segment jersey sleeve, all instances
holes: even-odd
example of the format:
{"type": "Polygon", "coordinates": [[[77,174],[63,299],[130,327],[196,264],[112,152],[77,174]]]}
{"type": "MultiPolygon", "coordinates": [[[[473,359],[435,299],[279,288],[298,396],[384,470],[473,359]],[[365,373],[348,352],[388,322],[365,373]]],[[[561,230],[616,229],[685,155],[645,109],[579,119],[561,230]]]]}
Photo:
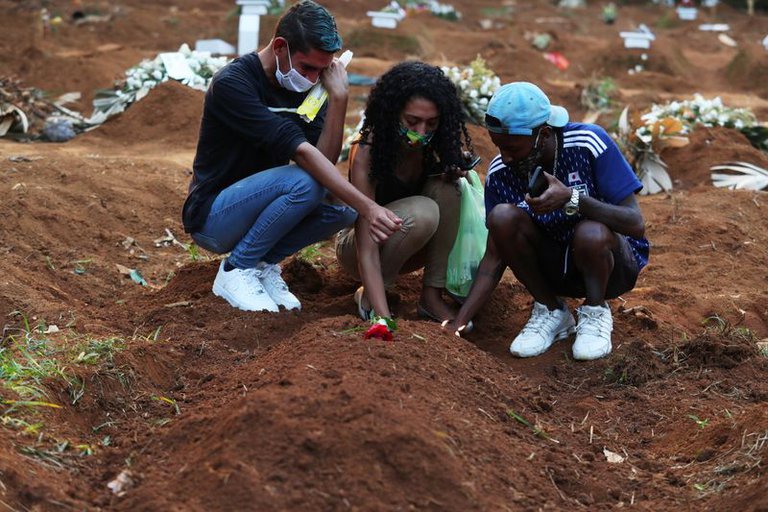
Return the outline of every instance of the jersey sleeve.
{"type": "Polygon", "coordinates": [[[485,179],[484,192],[484,198],[486,213],[486,218],[496,205],[502,202],[498,193],[498,187],[496,183],[496,177],[492,174],[488,174],[485,179]]]}
{"type": "Polygon", "coordinates": [[[592,129],[605,145],[606,149],[595,159],[594,164],[595,185],[600,195],[608,202],[612,204],[619,204],[630,195],[642,189],[642,184],[631,167],[622,154],[617,145],[602,127],[593,124],[592,129]]]}

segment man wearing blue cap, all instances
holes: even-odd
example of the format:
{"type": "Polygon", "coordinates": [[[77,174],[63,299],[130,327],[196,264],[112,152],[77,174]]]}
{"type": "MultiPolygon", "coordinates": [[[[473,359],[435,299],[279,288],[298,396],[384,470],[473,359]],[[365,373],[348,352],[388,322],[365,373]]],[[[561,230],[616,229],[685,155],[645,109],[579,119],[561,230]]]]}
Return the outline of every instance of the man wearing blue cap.
{"type": "Polygon", "coordinates": [[[573,359],[590,360],[605,356],[611,352],[612,315],[606,301],[632,289],[640,270],[648,262],[649,244],[644,237],[644,220],[634,195],[643,186],[606,131],[594,124],[569,123],[566,109],[551,104],[541,89],[528,82],[516,82],[501,86],[489,103],[485,120],[489,135],[501,153],[490,163],[485,185],[486,221],[489,232],[486,252],[468,297],[454,321],[458,335],[490,296],[507,266],[535,299],[531,318],[510,345],[511,354],[520,357],[531,357],[543,353],[556,341],[576,332],[573,359]],[[538,166],[543,170],[545,190],[539,194],[529,190],[529,179],[538,166]],[[563,297],[585,297],[576,322],[563,297]]]}

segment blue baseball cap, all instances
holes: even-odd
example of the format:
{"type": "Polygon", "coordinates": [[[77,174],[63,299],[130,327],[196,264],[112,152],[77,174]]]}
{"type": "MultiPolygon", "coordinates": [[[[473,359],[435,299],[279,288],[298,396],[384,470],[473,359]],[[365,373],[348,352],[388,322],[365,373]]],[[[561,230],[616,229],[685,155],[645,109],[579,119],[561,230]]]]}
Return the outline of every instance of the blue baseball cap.
{"type": "Polygon", "coordinates": [[[494,94],[489,103],[485,119],[486,128],[493,133],[516,135],[532,135],[534,129],[545,124],[555,127],[564,127],[570,119],[567,110],[560,106],[552,105],[544,92],[537,86],[528,82],[513,82],[500,87],[494,94]]]}

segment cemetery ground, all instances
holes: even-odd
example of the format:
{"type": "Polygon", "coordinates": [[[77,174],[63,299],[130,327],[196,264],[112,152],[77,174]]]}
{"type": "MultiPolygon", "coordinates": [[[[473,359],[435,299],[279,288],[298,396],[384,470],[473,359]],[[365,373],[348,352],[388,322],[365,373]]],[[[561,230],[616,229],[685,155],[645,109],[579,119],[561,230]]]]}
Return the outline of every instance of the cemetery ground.
{"type": "MultiPolygon", "coordinates": [[[[533,360],[512,359],[507,346],[529,315],[530,299],[508,271],[467,340],[456,339],[415,314],[420,275],[404,276],[395,289],[399,327],[394,342],[364,341],[351,296],[358,284],[337,267],[331,241],[307,249],[284,263],[284,278],[304,304],[300,313],[260,314],[237,311],[209,292],[219,260],[189,245],[178,218],[189,180],[203,93],[169,81],[101,127],[62,144],[0,140],[0,312],[3,328],[0,350],[0,509],[18,511],[79,510],[609,510],[765,510],[768,506],[768,358],[762,344],[768,335],[768,195],[764,192],[715,189],[710,180],[711,165],[740,160],[768,168],[768,158],[734,128],[695,129],[687,146],[662,151],[675,187],[671,193],[640,197],[652,246],[651,260],[632,292],[612,302],[614,352],[606,359],[584,363],[571,360],[569,339],[533,360]]],[[[752,17],[722,4],[714,14],[702,9],[700,22],[730,23],[735,48],[675,17],[673,10],[641,3],[621,7],[615,25],[604,25],[597,5],[569,12],[540,2],[455,1],[463,20],[454,23],[421,13],[407,16],[395,30],[372,29],[364,13],[375,6],[361,0],[328,0],[348,47],[356,52],[349,71],[375,77],[403,58],[416,57],[435,64],[465,65],[479,54],[503,82],[524,79],[538,83],[578,121],[588,114],[579,97],[588,84],[609,76],[616,83],[612,108],[596,120],[610,129],[624,105],[637,110],[699,92],[768,119],[768,56],[759,44],[768,27],[764,12],[752,17]],[[623,49],[617,32],[646,23],[657,35],[641,73],[629,74],[640,53],[623,49]],[[560,71],[526,40],[525,31],[546,32],[571,65],[560,71]]],[[[87,5],[108,19],[80,25],[69,23],[72,2],[46,2],[64,21],[45,34],[37,26],[39,3],[0,0],[0,70],[53,95],[80,90],[83,99],[71,107],[87,114],[94,94],[141,60],[199,39],[220,37],[234,43],[237,22],[230,2],[216,0],[99,2],[87,5]]],[[[485,165],[496,155],[483,129],[470,126],[475,146],[485,165]]],[[[351,87],[348,125],[355,125],[368,88],[351,87]]],[[[263,18],[261,45],[265,44],[276,18],[263,18]]]]}

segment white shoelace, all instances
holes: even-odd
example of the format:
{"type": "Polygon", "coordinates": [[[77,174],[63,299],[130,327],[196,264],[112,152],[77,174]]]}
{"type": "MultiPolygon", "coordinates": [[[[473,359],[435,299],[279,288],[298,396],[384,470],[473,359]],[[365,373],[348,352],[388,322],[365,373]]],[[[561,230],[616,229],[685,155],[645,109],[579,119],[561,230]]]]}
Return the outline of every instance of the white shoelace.
{"type": "Polygon", "coordinates": [[[264,288],[259,278],[259,272],[257,269],[249,268],[241,271],[246,280],[247,284],[245,288],[247,292],[254,296],[257,296],[266,293],[264,288]]]}
{"type": "Polygon", "coordinates": [[[600,312],[589,312],[581,311],[577,329],[577,334],[587,334],[602,337],[609,337],[612,326],[610,315],[600,312]]]}
{"type": "Polygon", "coordinates": [[[556,327],[557,319],[555,314],[558,310],[551,311],[545,306],[541,307],[535,304],[531,317],[522,330],[521,333],[529,333],[532,331],[535,333],[540,333],[543,327],[552,328],[556,327]]]}
{"type": "Polygon", "coordinates": [[[281,276],[282,270],[278,264],[266,264],[261,270],[256,269],[257,276],[264,280],[272,287],[278,290],[284,291],[288,291],[288,286],[282,278],[281,276]]]}

